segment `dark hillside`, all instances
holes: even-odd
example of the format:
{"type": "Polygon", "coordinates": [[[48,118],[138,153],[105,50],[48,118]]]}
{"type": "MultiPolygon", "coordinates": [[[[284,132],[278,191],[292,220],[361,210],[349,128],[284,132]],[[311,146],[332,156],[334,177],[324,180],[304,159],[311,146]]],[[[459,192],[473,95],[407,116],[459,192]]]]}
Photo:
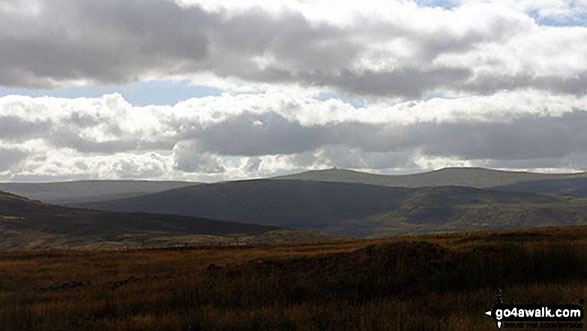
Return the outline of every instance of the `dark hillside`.
{"type": "Polygon", "coordinates": [[[220,221],[210,219],[181,216],[138,213],[128,213],[82,210],[49,205],[0,191],[0,250],[47,249],[71,249],[126,248],[131,247],[136,248],[175,245],[252,243],[259,244],[277,242],[331,241],[341,239],[335,237],[307,231],[288,231],[280,230],[276,227],[220,221]]]}
{"type": "Polygon", "coordinates": [[[194,186],[127,199],[76,205],[93,209],[112,211],[176,214],[274,226],[315,230],[335,234],[363,237],[434,232],[450,232],[562,225],[578,225],[587,223],[587,202],[584,198],[562,197],[524,192],[509,192],[453,186],[421,188],[403,188],[345,183],[292,180],[253,180],[194,186]]]}
{"type": "Polygon", "coordinates": [[[412,191],[404,188],[390,188],[377,186],[356,184],[300,181],[252,180],[195,186],[138,197],[104,202],[76,205],[95,209],[131,212],[153,212],[215,218],[243,222],[284,227],[319,229],[346,219],[355,218],[362,218],[398,207],[402,198],[407,196],[412,191]]]}

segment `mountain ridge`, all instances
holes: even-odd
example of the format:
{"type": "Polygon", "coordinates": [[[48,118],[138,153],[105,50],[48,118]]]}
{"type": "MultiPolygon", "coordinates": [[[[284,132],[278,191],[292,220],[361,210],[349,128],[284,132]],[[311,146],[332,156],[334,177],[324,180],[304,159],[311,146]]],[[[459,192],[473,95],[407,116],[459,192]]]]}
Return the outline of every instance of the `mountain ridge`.
{"type": "Polygon", "coordinates": [[[480,188],[486,188],[495,187],[523,182],[538,180],[569,178],[587,178],[587,172],[549,174],[520,171],[507,171],[484,168],[450,167],[421,173],[402,175],[391,175],[375,174],[346,169],[339,169],[335,168],[319,170],[313,170],[289,175],[273,177],[270,179],[279,180],[306,180],[340,182],[357,183],[388,186],[411,187],[448,186],[466,186],[480,188]]]}

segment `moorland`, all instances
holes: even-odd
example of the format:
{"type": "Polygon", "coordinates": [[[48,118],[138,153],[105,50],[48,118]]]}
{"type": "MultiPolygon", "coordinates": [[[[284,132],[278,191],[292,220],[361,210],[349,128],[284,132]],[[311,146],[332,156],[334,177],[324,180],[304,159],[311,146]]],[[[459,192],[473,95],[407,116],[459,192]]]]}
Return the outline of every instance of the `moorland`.
{"type": "Polygon", "coordinates": [[[203,247],[106,251],[17,251],[0,253],[0,329],[19,330],[271,330],[486,330],[496,328],[495,322],[483,313],[495,303],[495,289],[501,287],[505,302],[534,303],[578,303],[587,291],[587,226],[410,236],[328,243],[237,247],[203,247]]]}

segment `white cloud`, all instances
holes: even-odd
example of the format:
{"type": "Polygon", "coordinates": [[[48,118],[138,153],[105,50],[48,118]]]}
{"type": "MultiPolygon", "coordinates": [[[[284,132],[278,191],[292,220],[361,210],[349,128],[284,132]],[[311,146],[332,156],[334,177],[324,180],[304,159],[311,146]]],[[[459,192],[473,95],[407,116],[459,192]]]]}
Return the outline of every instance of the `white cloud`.
{"type": "Polygon", "coordinates": [[[429,168],[433,165],[460,164],[493,165],[530,168],[533,161],[541,167],[580,168],[587,152],[587,136],[583,132],[587,122],[587,98],[570,95],[547,95],[535,90],[519,92],[503,92],[488,96],[465,96],[452,99],[440,98],[391,104],[377,103],[358,108],[335,99],[321,101],[308,97],[275,93],[228,95],[191,99],[173,106],[133,107],[117,94],[94,98],[72,99],[16,96],[0,97],[0,140],[5,161],[4,172],[9,169],[13,178],[33,178],[73,176],[77,178],[184,178],[208,180],[264,176],[285,171],[335,166],[386,171],[401,169],[429,168]]]}

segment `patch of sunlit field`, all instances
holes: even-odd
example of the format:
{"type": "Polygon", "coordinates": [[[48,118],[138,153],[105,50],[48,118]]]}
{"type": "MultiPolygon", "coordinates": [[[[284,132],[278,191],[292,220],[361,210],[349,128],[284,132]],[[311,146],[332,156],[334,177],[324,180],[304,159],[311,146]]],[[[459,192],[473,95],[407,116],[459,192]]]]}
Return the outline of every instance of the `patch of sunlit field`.
{"type": "Polygon", "coordinates": [[[332,243],[246,247],[213,247],[108,251],[45,251],[0,253],[0,330],[228,330],[484,330],[496,328],[494,321],[483,313],[495,304],[495,289],[502,288],[504,303],[576,303],[585,296],[587,281],[587,226],[400,237],[332,243]]]}

